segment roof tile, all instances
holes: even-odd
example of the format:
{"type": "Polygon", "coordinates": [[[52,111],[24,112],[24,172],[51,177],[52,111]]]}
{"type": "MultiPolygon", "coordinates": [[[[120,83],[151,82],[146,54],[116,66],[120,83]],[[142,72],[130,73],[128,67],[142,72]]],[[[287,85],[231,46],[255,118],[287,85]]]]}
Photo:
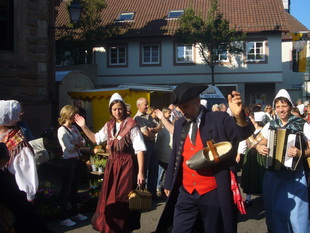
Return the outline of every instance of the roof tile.
{"type": "MultiPolygon", "coordinates": [[[[170,10],[185,9],[191,6],[204,17],[206,17],[211,0],[197,0],[193,1],[183,0],[106,0],[107,4],[107,8],[102,11],[102,21],[103,25],[113,24],[118,15],[123,12],[136,12],[134,19],[130,24],[130,30],[126,31],[126,36],[169,36],[173,35],[179,24],[179,20],[165,20],[170,10]]],[[[287,31],[288,29],[284,8],[281,0],[219,0],[219,10],[230,23],[230,27],[245,32],[278,31],[287,31]]],[[[56,26],[64,26],[69,19],[66,11],[64,1],[60,5],[58,15],[56,21],[56,26]]]]}

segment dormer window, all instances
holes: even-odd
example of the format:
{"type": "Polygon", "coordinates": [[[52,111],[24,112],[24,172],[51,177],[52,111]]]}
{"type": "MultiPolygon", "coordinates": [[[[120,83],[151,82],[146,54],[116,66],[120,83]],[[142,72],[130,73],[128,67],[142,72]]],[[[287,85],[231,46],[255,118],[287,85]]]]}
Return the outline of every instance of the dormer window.
{"type": "Polygon", "coordinates": [[[172,10],[170,11],[169,12],[169,13],[167,17],[167,19],[177,19],[183,15],[184,11],[185,10],[172,10]]]}
{"type": "Polygon", "coordinates": [[[121,13],[116,20],[116,21],[120,22],[125,21],[132,21],[134,17],[134,12],[130,12],[128,13],[121,13]]]}

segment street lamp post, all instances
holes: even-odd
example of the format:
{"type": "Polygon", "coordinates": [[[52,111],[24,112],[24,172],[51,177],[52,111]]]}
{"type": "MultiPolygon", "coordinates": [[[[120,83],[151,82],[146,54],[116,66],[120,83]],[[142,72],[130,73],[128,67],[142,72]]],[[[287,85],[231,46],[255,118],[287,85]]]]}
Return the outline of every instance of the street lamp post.
{"type": "Polygon", "coordinates": [[[305,97],[307,101],[308,99],[308,83],[310,80],[310,74],[307,72],[306,71],[303,75],[304,79],[305,91],[305,97]]]}
{"type": "Polygon", "coordinates": [[[55,8],[57,0],[51,0],[49,7],[51,10],[49,19],[50,23],[48,35],[49,41],[48,49],[49,51],[49,74],[48,76],[49,96],[51,103],[51,122],[57,122],[58,110],[59,106],[58,91],[56,86],[55,77],[55,66],[56,62],[55,55],[56,55],[55,50],[55,29],[65,30],[68,29],[76,29],[75,26],[79,23],[82,11],[82,7],[79,0],[72,0],[71,4],[68,7],[68,11],[70,18],[70,20],[74,27],[55,27],[55,8]]]}
{"type": "Polygon", "coordinates": [[[81,5],[79,0],[73,0],[70,6],[68,6],[70,18],[70,20],[73,25],[77,24],[80,20],[82,9],[81,5]]]}

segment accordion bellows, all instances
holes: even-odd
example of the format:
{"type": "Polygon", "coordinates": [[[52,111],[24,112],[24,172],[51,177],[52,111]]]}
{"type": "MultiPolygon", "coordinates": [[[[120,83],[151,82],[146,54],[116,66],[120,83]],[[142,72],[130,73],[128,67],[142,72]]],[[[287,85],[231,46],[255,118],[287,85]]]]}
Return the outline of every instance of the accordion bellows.
{"type": "Polygon", "coordinates": [[[138,188],[134,190],[133,190],[128,194],[129,198],[129,209],[134,210],[150,210],[152,206],[152,196],[150,192],[146,189],[142,189],[138,188]]]}

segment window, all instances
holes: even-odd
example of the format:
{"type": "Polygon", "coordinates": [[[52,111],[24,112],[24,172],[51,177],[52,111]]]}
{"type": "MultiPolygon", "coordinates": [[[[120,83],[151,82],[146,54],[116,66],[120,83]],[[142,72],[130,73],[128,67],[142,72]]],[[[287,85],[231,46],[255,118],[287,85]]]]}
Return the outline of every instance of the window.
{"type": "Polygon", "coordinates": [[[186,45],[178,44],[176,47],[176,63],[193,63],[193,49],[192,45],[186,45]]]}
{"type": "Polygon", "coordinates": [[[14,20],[14,1],[10,0],[0,0],[0,50],[6,50],[13,51],[14,47],[14,35],[13,31],[14,23],[13,18],[14,20]]]}
{"type": "Polygon", "coordinates": [[[142,63],[143,65],[152,64],[160,64],[160,45],[158,44],[143,44],[142,47],[142,63]]]}
{"type": "Polygon", "coordinates": [[[171,10],[168,14],[167,19],[177,19],[183,15],[184,11],[185,10],[171,10]]]}
{"type": "Polygon", "coordinates": [[[127,47],[124,45],[120,45],[118,46],[110,46],[109,49],[109,65],[114,66],[123,65],[127,65],[127,47]]]}
{"type": "Polygon", "coordinates": [[[216,48],[217,60],[217,61],[222,62],[227,62],[228,60],[228,52],[226,48],[226,46],[222,45],[217,49],[216,48]]]}
{"type": "Polygon", "coordinates": [[[265,49],[264,42],[262,41],[258,42],[247,42],[246,45],[246,57],[247,61],[265,61],[265,49]]]}
{"type": "Polygon", "coordinates": [[[134,16],[134,12],[130,12],[128,13],[122,13],[118,16],[117,21],[121,21],[119,22],[125,21],[129,21],[133,20],[134,16]]]}

